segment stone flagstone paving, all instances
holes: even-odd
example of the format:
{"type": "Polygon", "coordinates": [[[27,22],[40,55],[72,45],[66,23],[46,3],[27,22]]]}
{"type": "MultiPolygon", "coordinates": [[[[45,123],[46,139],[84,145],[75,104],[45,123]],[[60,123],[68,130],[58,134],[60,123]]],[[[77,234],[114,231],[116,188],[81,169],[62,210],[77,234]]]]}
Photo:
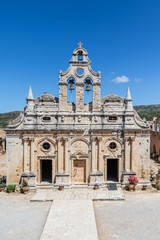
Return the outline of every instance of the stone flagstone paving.
{"type": "Polygon", "coordinates": [[[93,204],[91,200],[64,200],[58,201],[60,200],[55,200],[52,204],[41,238],[41,240],[52,240],[50,239],[59,240],[64,240],[68,239],[69,240],[98,240],[97,228],[96,225],[93,204]]]}
{"type": "Polygon", "coordinates": [[[124,200],[124,196],[121,188],[116,189],[118,190],[113,190],[111,191],[106,188],[98,189],[100,190],[95,190],[88,188],[82,189],[84,188],[77,188],[73,189],[64,189],[64,191],[60,191],[56,189],[38,189],[34,196],[32,197],[31,201],[44,201],[63,200],[107,200],[124,200]]]}

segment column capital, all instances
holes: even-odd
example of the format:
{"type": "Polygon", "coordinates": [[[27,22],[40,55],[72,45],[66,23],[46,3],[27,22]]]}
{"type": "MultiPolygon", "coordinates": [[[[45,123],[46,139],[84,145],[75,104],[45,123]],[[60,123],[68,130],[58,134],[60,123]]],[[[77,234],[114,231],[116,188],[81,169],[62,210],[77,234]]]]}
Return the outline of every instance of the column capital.
{"type": "Polygon", "coordinates": [[[94,136],[92,136],[91,139],[92,142],[95,142],[96,141],[96,137],[94,136]]]}
{"type": "Polygon", "coordinates": [[[102,137],[97,137],[97,139],[100,143],[102,141],[102,137]]]}
{"type": "Polygon", "coordinates": [[[62,139],[66,142],[68,142],[69,139],[66,137],[65,137],[62,139]]]}
{"type": "Polygon", "coordinates": [[[57,138],[57,142],[59,142],[63,139],[60,137],[59,137],[57,138]]]}
{"type": "Polygon", "coordinates": [[[27,142],[28,141],[28,137],[23,137],[22,140],[23,142],[27,142]]]}

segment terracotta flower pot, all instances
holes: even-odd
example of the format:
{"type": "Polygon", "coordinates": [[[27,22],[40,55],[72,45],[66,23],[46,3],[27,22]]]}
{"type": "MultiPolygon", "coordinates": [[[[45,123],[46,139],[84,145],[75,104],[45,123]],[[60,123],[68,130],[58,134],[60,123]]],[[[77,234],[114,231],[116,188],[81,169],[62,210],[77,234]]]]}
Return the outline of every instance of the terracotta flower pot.
{"type": "Polygon", "coordinates": [[[133,184],[129,184],[129,191],[131,191],[131,192],[135,190],[135,185],[133,184]]]}
{"type": "Polygon", "coordinates": [[[3,192],[5,189],[5,187],[0,187],[0,192],[3,192]]]}
{"type": "Polygon", "coordinates": [[[94,188],[94,190],[98,190],[99,188],[99,186],[95,185],[94,188]]]}
{"type": "Polygon", "coordinates": [[[28,192],[29,192],[29,186],[22,186],[21,188],[21,192],[25,194],[28,192]]]}
{"type": "Polygon", "coordinates": [[[62,191],[64,190],[64,186],[59,186],[59,190],[62,191]]]}
{"type": "Polygon", "coordinates": [[[10,189],[6,191],[8,192],[6,193],[10,193],[15,191],[11,189],[10,189]]]}

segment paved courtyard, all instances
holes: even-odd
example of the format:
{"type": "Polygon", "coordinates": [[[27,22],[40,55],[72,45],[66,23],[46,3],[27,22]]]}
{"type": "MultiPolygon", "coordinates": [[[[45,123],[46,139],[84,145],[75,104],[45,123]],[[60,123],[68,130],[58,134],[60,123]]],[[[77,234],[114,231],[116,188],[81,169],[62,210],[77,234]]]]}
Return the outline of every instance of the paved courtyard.
{"type": "Polygon", "coordinates": [[[64,191],[60,191],[56,189],[38,189],[36,193],[31,199],[31,201],[44,201],[63,200],[124,200],[123,192],[121,188],[117,188],[117,190],[109,190],[105,187],[106,188],[101,188],[98,190],[93,190],[93,188],[81,188],[65,189],[64,191]]]}
{"type": "MultiPolygon", "coordinates": [[[[151,193],[151,191],[139,191],[132,193],[128,192],[124,192],[125,196],[125,201],[93,201],[94,210],[98,233],[98,240],[124,240],[128,239],[133,240],[156,240],[160,239],[160,229],[159,225],[160,219],[160,192],[151,193]]],[[[30,202],[30,200],[33,196],[33,194],[29,194],[25,195],[16,193],[14,194],[0,193],[0,239],[15,240],[39,240],[44,229],[44,228],[48,215],[50,209],[52,209],[51,214],[54,220],[54,212],[57,207],[57,205],[60,200],[54,200],[52,205],[52,201],[38,202],[30,202]]],[[[75,223],[79,224],[80,227],[83,228],[76,218],[76,214],[74,214],[76,207],[82,217],[82,219],[86,216],[87,212],[91,206],[90,204],[91,200],[72,200],[62,199],[60,203],[66,202],[65,204],[61,204],[62,206],[67,205],[66,209],[61,208],[58,215],[55,216],[55,221],[59,221],[58,225],[65,224],[71,227],[71,223],[69,220],[66,224],[64,220],[62,223],[62,216],[64,212],[70,215],[73,224],[75,217],[75,223]],[[72,204],[75,205],[72,212],[71,210],[72,204]],[[81,213],[78,209],[80,207],[81,213]]],[[[83,225],[91,223],[88,219],[87,223],[84,219],[83,225]]],[[[66,240],[70,240],[70,238],[66,236],[66,240]]],[[[70,231],[65,234],[69,236],[70,231]]],[[[59,239],[63,239],[60,234],[59,239]]],[[[92,226],[89,230],[92,231],[92,226]]],[[[79,239],[84,239],[80,237],[79,239]]]]}
{"type": "Polygon", "coordinates": [[[94,202],[94,207],[96,220],[98,231],[99,239],[102,240],[128,240],[126,239],[133,240],[160,240],[160,193],[152,193],[139,191],[139,192],[132,193],[126,192],[125,195],[125,201],[99,201],[94,202]]]}
{"type": "Polygon", "coordinates": [[[30,202],[31,194],[27,195],[20,194],[14,193],[11,194],[5,193],[0,192],[0,240],[39,240],[43,230],[49,211],[51,204],[51,202],[38,202],[36,203],[30,202]]]}

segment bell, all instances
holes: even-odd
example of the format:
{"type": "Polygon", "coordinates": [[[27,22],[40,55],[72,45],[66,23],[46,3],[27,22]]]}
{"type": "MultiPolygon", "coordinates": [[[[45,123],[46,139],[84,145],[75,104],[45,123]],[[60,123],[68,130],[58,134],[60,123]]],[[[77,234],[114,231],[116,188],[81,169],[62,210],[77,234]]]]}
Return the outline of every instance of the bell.
{"type": "Polygon", "coordinates": [[[86,87],[85,91],[91,91],[90,85],[86,85],[86,87]]]}
{"type": "Polygon", "coordinates": [[[70,86],[69,90],[72,90],[70,91],[74,90],[73,84],[70,84],[70,86]]]}
{"type": "Polygon", "coordinates": [[[82,55],[79,55],[79,59],[81,62],[82,58],[82,55]]]}

